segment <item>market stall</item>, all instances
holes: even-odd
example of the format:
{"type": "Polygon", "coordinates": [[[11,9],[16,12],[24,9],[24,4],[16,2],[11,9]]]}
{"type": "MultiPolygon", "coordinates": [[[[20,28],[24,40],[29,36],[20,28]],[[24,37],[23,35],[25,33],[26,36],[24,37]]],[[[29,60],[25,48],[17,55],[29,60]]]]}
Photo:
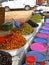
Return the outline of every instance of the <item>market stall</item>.
{"type": "MultiPolygon", "coordinates": [[[[36,58],[36,61],[34,60],[35,62],[39,63],[39,65],[48,65],[48,63],[47,62],[49,61],[48,53],[49,53],[49,49],[48,48],[49,47],[49,39],[47,38],[45,39],[45,35],[44,38],[43,37],[41,38],[40,37],[43,35],[41,34],[41,36],[39,35],[40,37],[36,37],[39,32],[39,31],[42,33],[47,34],[47,36],[49,37],[48,35],[49,35],[47,32],[48,30],[45,31],[46,28],[49,28],[49,26],[45,25],[45,23],[47,24],[47,22],[49,21],[49,19],[46,19],[46,21],[43,23],[43,25],[40,27],[40,30],[39,29],[34,38],[34,39],[32,39],[32,42],[28,49],[27,49],[27,51],[25,50],[24,54],[22,55],[22,57],[20,61],[19,64],[23,65],[23,64],[25,65],[28,64],[26,62],[32,62],[30,61],[31,60],[31,57],[30,56],[34,56],[36,58]],[[41,45],[44,45],[45,49],[44,48],[41,49],[42,46],[40,46],[40,43],[41,45]],[[42,26],[46,26],[45,29],[42,29],[42,26]],[[46,51],[42,52],[43,50],[44,49],[46,51]],[[25,59],[28,57],[28,60],[25,59]],[[44,30],[44,31],[41,31],[41,30],[44,30]],[[31,51],[31,49],[33,50],[31,51]],[[24,64],[25,62],[26,64],[24,64]],[[39,46],[40,46],[40,49],[39,46]],[[37,38],[39,38],[37,39],[37,38]],[[43,39],[41,40],[41,39],[43,39]],[[42,41],[42,40],[44,40],[42,41]],[[38,45],[36,46],[36,45],[38,45]],[[40,54],[38,55],[38,54],[40,54]],[[39,58],[41,58],[39,59],[39,58]],[[35,39],[36,39],[36,40],[35,39]],[[39,40],[40,39],[40,40],[39,40]],[[35,46],[34,45],[35,45],[35,46]],[[34,50],[34,51],[33,51],[34,50]],[[46,53],[45,53],[46,52],[46,53]],[[29,57],[30,57],[30,58],[29,57]],[[30,60],[29,59],[30,59],[30,60]]],[[[31,65],[31,63],[30,64],[31,65]]]]}

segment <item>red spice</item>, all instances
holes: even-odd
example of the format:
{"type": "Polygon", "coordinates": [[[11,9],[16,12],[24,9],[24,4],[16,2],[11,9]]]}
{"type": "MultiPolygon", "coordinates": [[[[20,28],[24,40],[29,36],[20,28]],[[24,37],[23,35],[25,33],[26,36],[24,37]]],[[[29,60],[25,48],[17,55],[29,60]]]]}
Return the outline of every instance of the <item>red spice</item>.
{"type": "Polygon", "coordinates": [[[0,43],[5,40],[7,39],[4,37],[0,37],[0,43]]]}
{"type": "Polygon", "coordinates": [[[19,48],[20,48],[26,44],[26,39],[20,35],[18,34],[17,34],[14,33],[10,34],[5,37],[7,39],[3,41],[0,43],[0,49],[5,50],[13,50],[19,48]]]}

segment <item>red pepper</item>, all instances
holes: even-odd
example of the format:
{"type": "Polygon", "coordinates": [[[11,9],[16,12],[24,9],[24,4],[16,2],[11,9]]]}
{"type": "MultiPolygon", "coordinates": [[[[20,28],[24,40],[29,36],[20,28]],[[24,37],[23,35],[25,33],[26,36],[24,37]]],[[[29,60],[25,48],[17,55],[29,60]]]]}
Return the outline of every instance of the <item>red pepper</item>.
{"type": "Polygon", "coordinates": [[[0,37],[0,43],[6,39],[5,37],[0,37]]]}

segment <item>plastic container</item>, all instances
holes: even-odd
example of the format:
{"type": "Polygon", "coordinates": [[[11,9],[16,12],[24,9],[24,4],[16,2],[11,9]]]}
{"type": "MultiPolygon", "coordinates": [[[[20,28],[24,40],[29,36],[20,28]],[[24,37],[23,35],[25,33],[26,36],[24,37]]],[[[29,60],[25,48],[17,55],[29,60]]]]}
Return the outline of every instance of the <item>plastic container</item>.
{"type": "Polygon", "coordinates": [[[36,62],[37,62],[41,65],[45,65],[45,62],[47,58],[46,55],[40,52],[32,51],[29,52],[25,55],[28,56],[34,56],[36,58],[36,62]]]}
{"type": "Polygon", "coordinates": [[[49,28],[49,24],[45,23],[44,26],[48,26],[49,28]]]}
{"type": "Polygon", "coordinates": [[[35,37],[34,42],[38,42],[37,43],[39,42],[43,44],[47,44],[48,42],[48,40],[43,38],[36,38],[35,37]]]}
{"type": "Polygon", "coordinates": [[[26,65],[36,65],[36,58],[33,56],[27,56],[26,59],[26,65]]]}
{"type": "Polygon", "coordinates": [[[49,30],[49,27],[45,26],[41,26],[43,27],[40,29],[49,30]]]}
{"type": "MultiPolygon", "coordinates": [[[[41,65],[38,63],[36,63],[36,65],[41,65]]],[[[24,64],[22,65],[27,65],[25,64],[24,64]]]]}
{"type": "Polygon", "coordinates": [[[49,24],[49,21],[43,23],[47,24],[45,23],[49,24]]]}
{"type": "Polygon", "coordinates": [[[49,24],[48,22],[44,22],[44,26],[45,25],[49,24]]]}
{"type": "Polygon", "coordinates": [[[36,37],[48,39],[49,37],[49,35],[44,33],[39,33],[35,35],[37,36],[36,37]]]}
{"type": "Polygon", "coordinates": [[[49,29],[49,25],[45,24],[45,25],[42,26],[44,27],[48,27],[49,29]]]}
{"type": "Polygon", "coordinates": [[[44,21],[49,23],[49,18],[45,18],[47,19],[44,21]]]}
{"type": "Polygon", "coordinates": [[[11,30],[13,27],[13,23],[9,22],[5,23],[3,23],[2,26],[2,30],[5,31],[11,30]]]}
{"type": "Polygon", "coordinates": [[[33,43],[30,47],[31,50],[41,52],[46,54],[48,48],[47,45],[39,43],[33,43]]]}
{"type": "Polygon", "coordinates": [[[49,23],[48,22],[44,22],[44,25],[48,25],[47,24],[49,25],[49,23]]]}
{"type": "Polygon", "coordinates": [[[45,62],[37,62],[41,65],[45,65],[45,62]]]}
{"type": "Polygon", "coordinates": [[[49,28],[49,26],[48,25],[44,25],[41,27],[49,28]]]}
{"type": "Polygon", "coordinates": [[[49,34],[49,31],[47,30],[41,30],[38,32],[42,33],[49,34]]]}
{"type": "Polygon", "coordinates": [[[41,65],[38,63],[36,63],[36,65],[41,65]]]}

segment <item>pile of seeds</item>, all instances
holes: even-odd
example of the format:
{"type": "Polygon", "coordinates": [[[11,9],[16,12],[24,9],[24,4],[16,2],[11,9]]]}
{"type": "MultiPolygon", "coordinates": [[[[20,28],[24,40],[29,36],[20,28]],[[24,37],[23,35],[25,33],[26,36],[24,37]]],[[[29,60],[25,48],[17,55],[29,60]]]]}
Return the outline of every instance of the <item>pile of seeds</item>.
{"type": "Polygon", "coordinates": [[[34,32],[34,28],[29,25],[28,23],[24,23],[20,28],[13,28],[13,30],[12,31],[22,35],[26,35],[30,34],[34,32]]]}

